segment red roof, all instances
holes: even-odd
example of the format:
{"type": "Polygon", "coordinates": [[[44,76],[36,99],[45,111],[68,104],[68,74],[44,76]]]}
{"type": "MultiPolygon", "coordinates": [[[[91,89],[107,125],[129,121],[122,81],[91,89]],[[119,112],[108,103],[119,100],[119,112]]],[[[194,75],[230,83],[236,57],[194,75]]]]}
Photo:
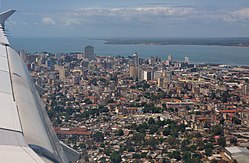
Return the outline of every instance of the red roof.
{"type": "Polygon", "coordinates": [[[170,102],[171,100],[171,98],[164,98],[160,100],[163,101],[170,102]]]}
{"type": "Polygon", "coordinates": [[[204,117],[200,118],[198,118],[196,119],[202,121],[206,120],[210,120],[210,118],[204,117]]]}
{"type": "Polygon", "coordinates": [[[235,109],[237,110],[220,110],[221,113],[234,113],[241,112],[241,110],[239,109],[235,109]]]}
{"type": "Polygon", "coordinates": [[[213,139],[219,139],[221,137],[217,135],[213,137],[215,138],[213,139]]]}
{"type": "Polygon", "coordinates": [[[84,128],[71,128],[67,130],[63,130],[62,128],[55,128],[55,132],[58,134],[69,135],[91,135],[91,132],[90,131],[86,131],[88,130],[84,128]]]}
{"type": "Polygon", "coordinates": [[[125,110],[128,110],[133,111],[131,110],[135,111],[138,109],[135,107],[130,107],[125,110]]]}
{"type": "Polygon", "coordinates": [[[92,99],[96,98],[93,96],[88,96],[87,98],[92,99]]]}

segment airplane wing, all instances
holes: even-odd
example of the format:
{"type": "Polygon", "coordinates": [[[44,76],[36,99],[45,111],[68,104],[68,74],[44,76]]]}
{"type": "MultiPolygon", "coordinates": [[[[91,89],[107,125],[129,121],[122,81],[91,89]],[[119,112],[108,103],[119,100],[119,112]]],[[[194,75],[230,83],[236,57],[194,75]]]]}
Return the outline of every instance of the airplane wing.
{"type": "Polygon", "coordinates": [[[73,150],[70,150],[70,158],[67,158],[67,151],[64,150],[55,133],[47,114],[43,103],[42,102],[26,67],[18,53],[11,47],[7,38],[4,32],[4,23],[7,18],[15,12],[14,10],[9,10],[0,14],[0,162],[6,163],[15,162],[53,162],[57,163],[62,162],[77,161],[80,154],[73,150]]]}

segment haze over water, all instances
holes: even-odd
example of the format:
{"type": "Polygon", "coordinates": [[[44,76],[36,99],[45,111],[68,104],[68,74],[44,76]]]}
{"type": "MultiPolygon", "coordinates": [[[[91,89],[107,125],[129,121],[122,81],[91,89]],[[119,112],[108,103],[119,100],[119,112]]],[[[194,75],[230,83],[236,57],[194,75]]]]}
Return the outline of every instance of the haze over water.
{"type": "Polygon", "coordinates": [[[95,52],[97,56],[129,56],[136,52],[139,56],[143,58],[147,58],[151,56],[158,56],[165,60],[169,54],[173,54],[174,60],[183,61],[185,56],[189,57],[192,63],[216,63],[236,65],[249,65],[249,47],[221,46],[194,45],[135,45],[119,45],[105,44],[105,41],[99,40],[95,40],[83,38],[15,38],[11,37],[10,41],[13,47],[20,51],[20,50],[24,50],[31,53],[40,52],[62,53],[79,52],[83,52],[84,47],[87,45],[91,45],[95,47],[95,52]]]}

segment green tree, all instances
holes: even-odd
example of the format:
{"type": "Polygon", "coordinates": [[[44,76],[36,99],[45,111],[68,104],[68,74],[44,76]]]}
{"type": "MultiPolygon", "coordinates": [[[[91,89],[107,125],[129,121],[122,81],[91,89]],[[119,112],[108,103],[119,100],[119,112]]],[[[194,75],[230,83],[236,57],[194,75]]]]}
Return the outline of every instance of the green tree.
{"type": "Polygon", "coordinates": [[[116,151],[112,153],[110,157],[112,163],[120,163],[122,159],[121,160],[121,155],[117,152],[116,151]]]}
{"type": "Polygon", "coordinates": [[[206,149],[210,149],[213,150],[214,148],[213,144],[211,143],[206,143],[204,146],[205,151],[206,149]]]}
{"type": "Polygon", "coordinates": [[[110,156],[111,150],[112,149],[108,148],[103,152],[107,155],[110,156]]]}
{"type": "Polygon", "coordinates": [[[135,153],[134,155],[133,153],[133,158],[136,159],[140,159],[141,158],[140,154],[135,153]]]}
{"type": "Polygon", "coordinates": [[[101,78],[98,80],[102,82],[105,83],[108,81],[104,78],[101,78]]]}
{"type": "Polygon", "coordinates": [[[228,99],[228,97],[229,99],[231,95],[230,95],[228,91],[225,91],[222,93],[221,100],[223,103],[227,103],[228,99]]]}
{"type": "Polygon", "coordinates": [[[143,111],[145,113],[161,113],[162,109],[161,111],[161,108],[153,106],[155,105],[153,104],[148,104],[150,105],[145,105],[143,111]]]}
{"type": "Polygon", "coordinates": [[[167,136],[171,134],[171,130],[167,127],[168,128],[164,128],[163,131],[163,135],[166,136],[167,136]]]}
{"type": "Polygon", "coordinates": [[[121,129],[119,129],[117,133],[118,136],[123,136],[124,134],[123,130],[121,129]]]}
{"type": "Polygon", "coordinates": [[[85,149],[86,147],[86,145],[82,143],[81,144],[80,142],[79,147],[85,149]]]}
{"type": "Polygon", "coordinates": [[[162,163],[170,163],[170,161],[168,159],[164,158],[163,157],[162,163]]]}
{"type": "Polygon", "coordinates": [[[104,137],[103,133],[98,131],[98,133],[97,131],[94,135],[93,133],[93,139],[98,142],[103,142],[104,141],[104,137]]]}
{"type": "Polygon", "coordinates": [[[101,157],[100,160],[101,163],[106,163],[106,158],[105,157],[101,157]]]}
{"type": "Polygon", "coordinates": [[[149,125],[148,129],[149,127],[149,133],[152,134],[156,133],[159,129],[159,126],[156,124],[151,124],[153,125],[149,125]]]}
{"type": "Polygon", "coordinates": [[[88,98],[87,98],[83,101],[87,104],[92,104],[92,101],[88,98]]]}
{"type": "Polygon", "coordinates": [[[224,131],[222,127],[218,125],[216,127],[215,125],[212,129],[213,136],[214,135],[222,135],[220,136],[224,135],[224,131]]]}
{"type": "Polygon", "coordinates": [[[183,160],[185,161],[190,159],[191,157],[191,153],[188,151],[184,151],[183,154],[183,160]]]}
{"type": "Polygon", "coordinates": [[[130,146],[127,147],[128,152],[135,152],[135,151],[134,147],[130,146]]]}
{"type": "Polygon", "coordinates": [[[238,124],[236,125],[241,124],[241,120],[239,118],[235,117],[232,119],[235,125],[236,124],[238,124]]]}
{"type": "Polygon", "coordinates": [[[156,138],[150,137],[146,142],[146,144],[152,147],[153,148],[154,148],[159,144],[158,140],[154,139],[156,138]]]}
{"type": "Polygon", "coordinates": [[[218,144],[223,147],[227,146],[226,145],[226,138],[222,136],[222,138],[221,136],[218,140],[218,144]]]}
{"type": "Polygon", "coordinates": [[[237,145],[237,140],[234,136],[231,140],[230,138],[230,143],[234,145],[237,145]]]}
{"type": "Polygon", "coordinates": [[[179,161],[180,159],[181,161],[181,158],[180,151],[173,151],[172,155],[173,153],[173,158],[174,158],[179,161]]]}
{"type": "Polygon", "coordinates": [[[135,142],[133,143],[140,144],[143,142],[144,142],[145,138],[145,133],[135,133],[131,139],[135,142]]]}
{"type": "Polygon", "coordinates": [[[207,148],[206,150],[205,148],[205,152],[206,156],[211,156],[212,154],[212,149],[211,148],[207,148]]]}
{"type": "Polygon", "coordinates": [[[147,123],[141,123],[143,124],[139,124],[136,128],[136,131],[141,133],[145,133],[147,131],[145,130],[149,128],[148,127],[147,123]]]}
{"type": "Polygon", "coordinates": [[[187,151],[187,147],[190,143],[191,142],[187,139],[186,139],[182,141],[181,146],[181,150],[183,151],[187,151]]]}
{"type": "Polygon", "coordinates": [[[150,117],[148,121],[148,124],[155,124],[155,122],[154,118],[150,117]]]}

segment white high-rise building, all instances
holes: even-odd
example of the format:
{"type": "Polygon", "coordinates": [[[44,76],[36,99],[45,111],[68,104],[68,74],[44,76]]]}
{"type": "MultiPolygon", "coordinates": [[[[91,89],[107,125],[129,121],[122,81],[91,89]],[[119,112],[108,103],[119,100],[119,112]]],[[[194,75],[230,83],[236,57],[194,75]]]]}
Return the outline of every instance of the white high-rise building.
{"type": "Polygon", "coordinates": [[[132,57],[132,61],[135,66],[138,66],[139,64],[139,57],[137,53],[134,53],[132,57]]]}
{"type": "Polygon", "coordinates": [[[173,61],[173,56],[170,54],[168,57],[168,61],[171,62],[173,61]]]}
{"type": "Polygon", "coordinates": [[[189,62],[189,57],[185,57],[184,62],[188,64],[189,62]]]}
{"type": "Polygon", "coordinates": [[[143,79],[147,81],[155,79],[154,78],[154,71],[152,70],[147,70],[143,71],[143,77],[144,75],[143,79]]]}

